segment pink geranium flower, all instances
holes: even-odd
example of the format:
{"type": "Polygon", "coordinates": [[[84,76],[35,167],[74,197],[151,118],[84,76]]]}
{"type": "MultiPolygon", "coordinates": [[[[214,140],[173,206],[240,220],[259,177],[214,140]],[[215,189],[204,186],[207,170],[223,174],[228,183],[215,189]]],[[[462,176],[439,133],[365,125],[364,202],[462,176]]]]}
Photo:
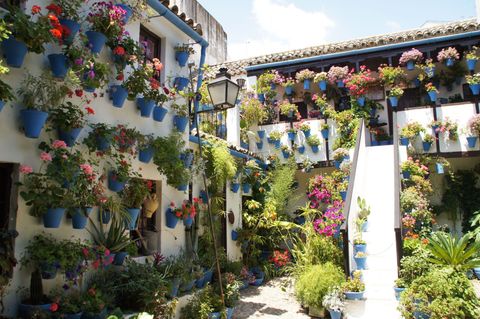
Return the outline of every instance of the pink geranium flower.
{"type": "Polygon", "coordinates": [[[52,147],[56,149],[65,148],[67,148],[67,146],[65,142],[60,140],[56,140],[52,143],[52,147]]]}
{"type": "Polygon", "coordinates": [[[42,152],[40,155],[41,160],[46,161],[52,161],[52,157],[49,153],[45,152],[42,152]]]}
{"type": "Polygon", "coordinates": [[[80,167],[86,175],[92,175],[93,173],[93,168],[88,164],[80,164],[80,167]]]}
{"type": "Polygon", "coordinates": [[[23,174],[29,174],[33,172],[33,171],[32,167],[25,165],[20,165],[20,172],[23,174]]]}

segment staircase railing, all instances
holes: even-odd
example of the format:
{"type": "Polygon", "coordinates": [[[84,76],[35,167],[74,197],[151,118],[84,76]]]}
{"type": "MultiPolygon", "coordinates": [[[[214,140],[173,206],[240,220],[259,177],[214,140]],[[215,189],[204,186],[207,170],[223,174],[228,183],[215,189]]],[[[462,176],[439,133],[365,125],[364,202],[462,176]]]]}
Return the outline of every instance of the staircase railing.
{"type": "Polygon", "coordinates": [[[394,190],[395,194],[394,199],[394,228],[396,241],[397,259],[397,269],[400,269],[400,261],[403,255],[402,223],[402,216],[400,208],[400,192],[401,188],[400,167],[399,137],[399,131],[397,128],[397,114],[396,110],[393,114],[393,133],[394,155],[394,184],[395,182],[394,190]]]}
{"type": "Polygon", "coordinates": [[[344,211],[345,221],[341,227],[341,233],[343,241],[344,265],[345,274],[349,277],[351,266],[351,255],[349,241],[350,243],[350,234],[349,232],[352,219],[356,219],[356,213],[351,213],[351,209],[352,203],[353,193],[357,171],[358,161],[360,150],[366,147],[366,129],[364,119],[361,119],[358,129],[355,146],[350,173],[350,178],[348,186],[346,199],[344,205],[344,211]]]}

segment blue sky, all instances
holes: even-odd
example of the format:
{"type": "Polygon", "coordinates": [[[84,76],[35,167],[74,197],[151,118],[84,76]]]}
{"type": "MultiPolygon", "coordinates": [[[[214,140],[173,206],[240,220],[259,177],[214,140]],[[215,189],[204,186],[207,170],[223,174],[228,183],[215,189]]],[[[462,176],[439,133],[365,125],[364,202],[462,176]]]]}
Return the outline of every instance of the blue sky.
{"type": "Polygon", "coordinates": [[[229,61],[269,53],[300,48],[327,43],[417,28],[428,22],[443,22],[464,19],[475,16],[475,0],[323,0],[198,0],[223,26],[228,35],[229,47],[229,61]]]}

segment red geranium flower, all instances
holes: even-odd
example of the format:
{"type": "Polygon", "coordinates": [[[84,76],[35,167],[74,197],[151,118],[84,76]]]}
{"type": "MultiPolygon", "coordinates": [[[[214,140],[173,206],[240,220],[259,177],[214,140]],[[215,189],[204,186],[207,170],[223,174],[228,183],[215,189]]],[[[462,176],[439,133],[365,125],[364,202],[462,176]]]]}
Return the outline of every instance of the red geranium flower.
{"type": "Polygon", "coordinates": [[[58,304],[54,303],[52,303],[49,308],[49,309],[51,312],[55,312],[57,311],[59,307],[58,304]]]}
{"type": "Polygon", "coordinates": [[[114,48],[113,53],[117,55],[123,56],[125,53],[125,49],[123,47],[119,46],[118,46],[114,48]]]}
{"type": "Polygon", "coordinates": [[[31,13],[34,15],[40,13],[41,9],[41,7],[37,5],[33,5],[35,6],[32,6],[31,13]]]}
{"type": "Polygon", "coordinates": [[[92,108],[88,107],[86,107],[86,110],[88,114],[93,114],[91,115],[95,114],[95,112],[92,108]]]}
{"type": "Polygon", "coordinates": [[[62,38],[62,34],[60,30],[56,29],[51,29],[50,32],[52,36],[58,39],[61,39],[62,38]]]}
{"type": "Polygon", "coordinates": [[[78,97],[82,97],[83,95],[83,90],[81,89],[76,89],[75,91],[75,95],[78,97]]]}
{"type": "Polygon", "coordinates": [[[50,12],[54,12],[57,15],[61,15],[62,11],[62,8],[60,6],[53,4],[51,4],[46,7],[50,12]]]}
{"type": "Polygon", "coordinates": [[[122,81],[124,80],[124,74],[123,73],[119,73],[116,78],[117,80],[122,81]]]}

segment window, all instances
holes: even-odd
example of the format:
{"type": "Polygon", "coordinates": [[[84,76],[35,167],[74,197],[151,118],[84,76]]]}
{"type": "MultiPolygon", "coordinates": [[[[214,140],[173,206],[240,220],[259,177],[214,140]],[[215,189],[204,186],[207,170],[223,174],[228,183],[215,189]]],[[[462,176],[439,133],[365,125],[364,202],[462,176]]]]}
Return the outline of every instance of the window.
{"type": "MultiPolygon", "coordinates": [[[[404,89],[404,93],[401,99],[399,99],[398,106],[397,110],[403,110],[409,108],[413,108],[422,105],[421,97],[420,88],[407,88],[409,89],[404,89]]],[[[388,99],[387,102],[389,106],[390,106],[390,103],[388,99]]]]}
{"type": "MultiPolygon", "coordinates": [[[[141,44],[144,46],[145,50],[146,60],[151,61],[155,58],[157,58],[163,62],[161,58],[161,39],[157,36],[142,26],[140,30],[140,35],[139,39],[141,44]]],[[[160,75],[156,78],[159,79],[160,75]]]]}

